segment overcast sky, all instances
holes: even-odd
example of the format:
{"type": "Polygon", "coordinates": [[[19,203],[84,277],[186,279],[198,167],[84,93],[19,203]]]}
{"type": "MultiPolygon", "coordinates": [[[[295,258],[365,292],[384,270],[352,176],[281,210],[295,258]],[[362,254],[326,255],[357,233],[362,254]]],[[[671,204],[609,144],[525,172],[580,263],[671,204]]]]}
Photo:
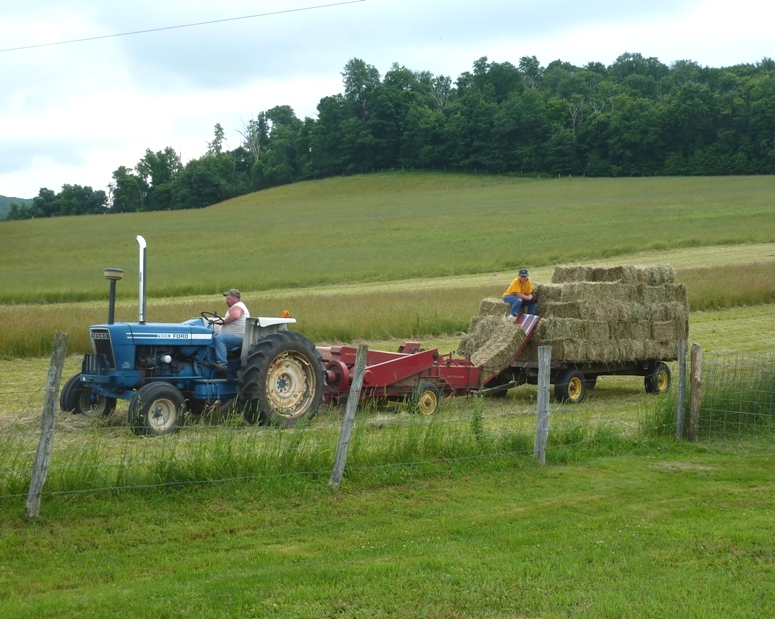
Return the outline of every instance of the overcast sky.
{"type": "Polygon", "coordinates": [[[26,0],[22,3],[6,0],[0,12],[0,50],[251,15],[284,12],[261,17],[69,44],[0,52],[0,195],[31,198],[44,186],[59,192],[63,183],[87,185],[104,190],[117,166],[134,167],[147,148],[156,151],[171,145],[186,160],[203,155],[215,124],[222,123],[230,149],[239,145],[241,125],[273,105],[291,105],[299,117],[313,116],[320,98],[342,91],[341,70],[350,58],[361,58],[384,74],[394,62],[413,70],[457,77],[483,55],[491,61],[518,63],[520,57],[535,55],[544,66],[557,58],[580,66],[595,60],[608,65],[625,51],[655,57],[667,64],[686,58],[714,68],[775,57],[775,3],[758,0],[658,0],[644,1],[556,0],[366,0],[331,6],[337,0],[136,0],[132,2],[108,0],[26,0]]]}

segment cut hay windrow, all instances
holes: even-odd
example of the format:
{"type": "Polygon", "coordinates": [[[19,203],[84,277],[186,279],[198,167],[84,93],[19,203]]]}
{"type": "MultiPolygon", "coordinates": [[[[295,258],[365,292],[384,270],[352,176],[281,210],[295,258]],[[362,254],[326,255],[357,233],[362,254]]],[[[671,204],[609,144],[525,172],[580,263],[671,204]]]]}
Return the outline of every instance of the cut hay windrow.
{"type": "MultiPolygon", "coordinates": [[[[555,267],[552,283],[533,283],[537,312],[542,318],[535,333],[522,355],[522,359],[536,361],[538,346],[547,345],[552,346],[552,358],[559,361],[593,363],[622,363],[647,360],[675,360],[677,353],[677,340],[688,338],[688,299],[685,285],[675,282],[675,270],[670,266],[615,266],[597,267],[572,265],[555,267]]],[[[510,338],[501,333],[498,321],[508,314],[509,306],[500,299],[491,298],[482,300],[479,316],[472,319],[470,333],[461,340],[459,351],[471,356],[471,361],[487,360],[487,372],[494,371],[505,364],[502,356],[520,348],[510,343],[510,338]],[[492,340],[496,331],[499,337],[492,340]]]]}

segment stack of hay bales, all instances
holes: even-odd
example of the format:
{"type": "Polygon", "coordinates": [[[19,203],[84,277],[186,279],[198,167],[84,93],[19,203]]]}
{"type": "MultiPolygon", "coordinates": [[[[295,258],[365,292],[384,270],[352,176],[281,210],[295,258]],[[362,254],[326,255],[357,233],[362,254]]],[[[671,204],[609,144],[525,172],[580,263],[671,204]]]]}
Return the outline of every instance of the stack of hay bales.
{"type": "MultiPolygon", "coordinates": [[[[521,359],[537,361],[537,346],[552,345],[552,359],[568,362],[616,364],[647,360],[673,360],[677,358],[677,340],[688,338],[688,303],[685,285],[675,283],[675,272],[671,266],[621,266],[601,267],[579,266],[557,266],[550,284],[533,284],[537,300],[537,312],[542,318],[535,333],[522,355],[521,359]]],[[[509,306],[500,299],[483,299],[478,316],[472,320],[472,333],[488,316],[508,320],[509,306]]],[[[488,349],[488,343],[469,337],[460,343],[459,352],[473,356],[488,349]]]]}

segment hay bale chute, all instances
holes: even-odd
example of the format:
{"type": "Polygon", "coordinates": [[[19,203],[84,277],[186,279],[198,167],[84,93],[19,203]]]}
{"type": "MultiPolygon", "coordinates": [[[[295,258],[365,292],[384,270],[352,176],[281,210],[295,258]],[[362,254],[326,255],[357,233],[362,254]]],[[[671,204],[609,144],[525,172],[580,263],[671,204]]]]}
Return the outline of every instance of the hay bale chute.
{"type": "MultiPolygon", "coordinates": [[[[688,303],[685,285],[675,282],[675,272],[672,266],[603,266],[568,265],[556,267],[550,284],[533,284],[537,302],[537,313],[543,318],[520,358],[524,360],[537,361],[537,346],[551,345],[553,359],[561,362],[620,364],[650,360],[674,360],[677,355],[677,341],[688,337],[688,303]]],[[[470,356],[473,362],[487,364],[488,371],[504,367],[508,362],[501,363],[512,350],[515,355],[524,341],[519,342],[504,325],[518,328],[507,317],[509,307],[500,299],[484,299],[481,305],[479,315],[472,320],[470,332],[461,342],[459,351],[470,356]]]]}

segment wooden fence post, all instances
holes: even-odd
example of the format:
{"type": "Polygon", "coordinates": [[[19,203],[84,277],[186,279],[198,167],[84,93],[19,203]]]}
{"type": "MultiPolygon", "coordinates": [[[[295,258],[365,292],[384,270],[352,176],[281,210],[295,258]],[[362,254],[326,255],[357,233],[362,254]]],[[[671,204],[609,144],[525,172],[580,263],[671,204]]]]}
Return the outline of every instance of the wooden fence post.
{"type": "Polygon", "coordinates": [[[329,483],[333,488],[339,488],[344,472],[355,414],[358,406],[368,351],[368,345],[360,344],[357,349],[353,380],[347,402],[344,419],[343,419],[335,461],[329,483]]]}
{"type": "Polygon", "coordinates": [[[537,404],[536,409],[537,415],[536,430],[536,434],[534,446],[534,457],[540,465],[545,465],[546,448],[549,430],[550,410],[549,402],[551,354],[551,346],[538,346],[538,360],[539,366],[538,381],[537,404]]]}
{"type": "Polygon", "coordinates": [[[39,514],[42,490],[47,474],[53,442],[58,396],[64,362],[66,356],[68,337],[66,333],[57,332],[55,335],[45,391],[41,423],[41,434],[34,461],[26,507],[26,514],[28,518],[36,518],[39,514]]]}
{"type": "Polygon", "coordinates": [[[687,340],[678,340],[678,383],[677,398],[676,421],[676,439],[680,441],[683,436],[685,405],[686,381],[687,377],[686,368],[686,359],[688,344],[687,340]]]}
{"type": "Polygon", "coordinates": [[[702,348],[696,343],[692,344],[691,355],[691,388],[690,411],[688,438],[689,441],[697,441],[699,433],[699,419],[702,396],[702,348]]]}

